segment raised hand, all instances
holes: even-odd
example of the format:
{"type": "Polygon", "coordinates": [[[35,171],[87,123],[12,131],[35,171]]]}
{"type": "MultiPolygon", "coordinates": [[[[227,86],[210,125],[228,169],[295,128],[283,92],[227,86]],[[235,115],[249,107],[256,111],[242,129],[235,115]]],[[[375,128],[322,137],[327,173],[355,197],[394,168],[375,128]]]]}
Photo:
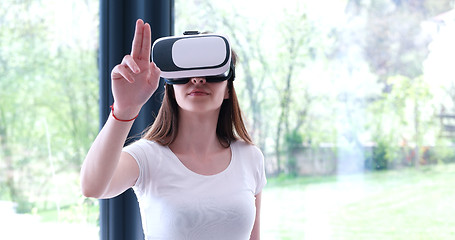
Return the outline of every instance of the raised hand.
{"type": "Polygon", "coordinates": [[[136,23],[135,35],[133,41],[131,54],[125,56],[120,64],[114,67],[111,73],[112,87],[114,102],[115,115],[119,118],[126,119],[130,119],[136,115],[151,96],[156,90],[158,86],[160,74],[160,71],[156,65],[150,61],[151,39],[151,29],[149,24],[139,19],[136,23]]]}

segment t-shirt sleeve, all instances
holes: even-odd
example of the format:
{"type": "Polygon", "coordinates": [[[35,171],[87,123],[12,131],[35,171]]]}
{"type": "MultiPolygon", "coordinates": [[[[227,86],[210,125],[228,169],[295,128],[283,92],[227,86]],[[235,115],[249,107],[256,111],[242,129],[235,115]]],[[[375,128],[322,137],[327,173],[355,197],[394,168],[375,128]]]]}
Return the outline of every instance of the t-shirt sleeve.
{"type": "Polygon", "coordinates": [[[153,169],[150,169],[151,165],[148,156],[147,152],[150,151],[150,143],[143,139],[141,139],[123,148],[123,151],[131,155],[136,161],[138,165],[139,169],[139,176],[134,186],[133,187],[134,191],[140,194],[144,194],[146,179],[150,179],[150,178],[153,173],[153,169]]]}
{"type": "Polygon", "coordinates": [[[255,195],[256,195],[262,192],[262,190],[266,184],[267,182],[265,171],[264,161],[264,157],[262,153],[259,148],[256,147],[257,153],[257,160],[258,158],[257,165],[256,184],[255,195]]]}

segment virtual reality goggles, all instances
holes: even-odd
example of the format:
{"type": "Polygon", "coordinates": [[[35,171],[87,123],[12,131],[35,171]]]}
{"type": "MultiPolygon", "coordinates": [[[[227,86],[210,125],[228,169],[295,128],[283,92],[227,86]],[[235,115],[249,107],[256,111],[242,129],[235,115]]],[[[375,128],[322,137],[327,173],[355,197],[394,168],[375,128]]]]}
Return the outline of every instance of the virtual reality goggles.
{"type": "Polygon", "coordinates": [[[168,84],[185,84],[193,77],[204,77],[207,82],[218,82],[228,80],[234,80],[235,76],[234,66],[231,61],[231,48],[227,37],[217,34],[199,34],[199,32],[185,32],[183,36],[175,36],[159,38],[154,43],[151,50],[152,60],[161,70],[161,75],[168,84]]]}

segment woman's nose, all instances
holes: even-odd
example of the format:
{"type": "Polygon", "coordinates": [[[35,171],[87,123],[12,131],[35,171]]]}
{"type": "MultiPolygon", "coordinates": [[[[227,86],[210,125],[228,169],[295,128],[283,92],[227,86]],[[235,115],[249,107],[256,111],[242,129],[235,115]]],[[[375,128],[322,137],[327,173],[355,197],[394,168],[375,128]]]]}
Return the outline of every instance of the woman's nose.
{"type": "Polygon", "coordinates": [[[192,79],[191,77],[191,82],[194,84],[196,84],[201,83],[199,84],[204,84],[206,83],[206,79],[203,77],[193,77],[192,79]]]}

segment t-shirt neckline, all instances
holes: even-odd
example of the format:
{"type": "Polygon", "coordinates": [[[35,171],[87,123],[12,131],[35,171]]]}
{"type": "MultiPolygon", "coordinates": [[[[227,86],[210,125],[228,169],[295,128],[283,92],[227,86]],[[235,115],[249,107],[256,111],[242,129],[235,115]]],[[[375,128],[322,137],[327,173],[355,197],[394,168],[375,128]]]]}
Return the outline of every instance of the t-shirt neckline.
{"type": "Polygon", "coordinates": [[[209,175],[206,175],[195,172],[184,165],[178,157],[169,147],[170,146],[165,146],[166,152],[167,150],[173,160],[178,162],[177,163],[184,171],[188,172],[193,175],[200,177],[207,178],[211,178],[223,175],[227,173],[232,167],[235,157],[235,149],[234,151],[235,142],[231,142],[230,146],[229,146],[231,154],[230,162],[229,163],[227,167],[221,171],[217,173],[209,175]]]}

